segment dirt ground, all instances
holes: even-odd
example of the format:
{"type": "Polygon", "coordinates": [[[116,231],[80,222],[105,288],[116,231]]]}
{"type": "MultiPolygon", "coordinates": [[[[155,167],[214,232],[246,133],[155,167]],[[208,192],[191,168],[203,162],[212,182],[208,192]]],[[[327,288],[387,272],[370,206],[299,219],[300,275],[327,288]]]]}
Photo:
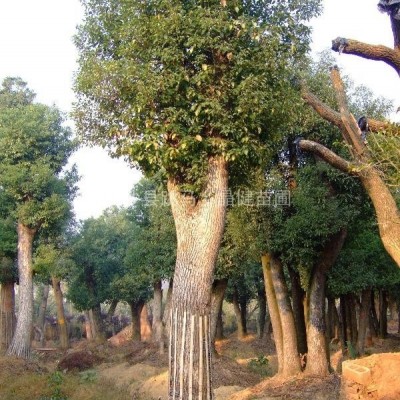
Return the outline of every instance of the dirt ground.
{"type": "MultiPolygon", "coordinates": [[[[76,357],[93,362],[88,373],[65,369],[65,353],[57,350],[42,350],[34,352],[34,359],[28,362],[0,356],[0,400],[49,400],[54,390],[49,382],[49,377],[62,365],[61,373],[64,378],[60,388],[68,400],[103,400],[111,398],[115,400],[139,400],[166,399],[168,354],[160,355],[157,346],[150,343],[120,343],[116,346],[110,343],[96,344],[83,340],[75,344],[67,353],[76,357]],[[92,382],[90,373],[95,377],[92,382]]],[[[216,400],[274,399],[305,400],[346,400],[341,393],[341,377],[339,373],[333,373],[325,378],[306,377],[302,374],[284,381],[276,376],[277,365],[273,342],[270,338],[261,340],[252,335],[243,340],[238,340],[234,334],[227,339],[217,342],[216,348],[220,356],[214,357],[213,365],[214,369],[213,378],[216,400]]],[[[377,389],[373,398],[392,400],[400,399],[400,354],[392,354],[400,350],[400,336],[392,332],[386,340],[377,340],[372,347],[367,349],[367,356],[355,362],[371,367],[373,379],[377,389]]],[[[340,372],[341,352],[332,347],[332,363],[340,372]]]]}

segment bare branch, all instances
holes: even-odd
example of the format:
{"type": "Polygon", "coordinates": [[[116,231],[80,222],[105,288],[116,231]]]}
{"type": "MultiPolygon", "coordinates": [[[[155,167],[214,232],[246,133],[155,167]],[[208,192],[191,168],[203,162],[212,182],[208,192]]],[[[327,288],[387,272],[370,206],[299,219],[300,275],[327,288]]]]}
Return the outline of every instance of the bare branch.
{"type": "Polygon", "coordinates": [[[358,56],[366,59],[384,62],[396,70],[396,71],[400,76],[400,51],[397,49],[393,49],[383,45],[373,45],[361,42],[351,39],[347,39],[339,37],[332,41],[332,50],[341,53],[350,54],[358,56]]]}
{"type": "Polygon", "coordinates": [[[316,142],[308,140],[300,140],[298,145],[301,150],[310,152],[318,156],[335,168],[341,171],[349,174],[358,175],[359,169],[357,165],[353,164],[339,156],[335,153],[326,147],[316,142]]]}
{"type": "Polygon", "coordinates": [[[342,80],[340,76],[339,70],[336,66],[331,69],[331,77],[332,83],[336,93],[336,96],[339,107],[341,119],[344,126],[346,132],[342,131],[343,134],[346,139],[349,139],[349,143],[353,148],[358,157],[363,157],[366,151],[366,147],[361,138],[361,132],[355,119],[348,109],[347,100],[342,80]]]}

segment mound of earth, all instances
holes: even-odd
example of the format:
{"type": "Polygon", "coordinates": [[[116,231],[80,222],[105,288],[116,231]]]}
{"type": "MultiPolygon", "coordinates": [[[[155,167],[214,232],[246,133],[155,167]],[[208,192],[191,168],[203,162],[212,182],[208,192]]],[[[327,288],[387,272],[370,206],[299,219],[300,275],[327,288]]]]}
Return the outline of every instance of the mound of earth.
{"type": "Polygon", "coordinates": [[[90,351],[86,350],[80,351],[74,351],[66,354],[60,361],[58,365],[58,369],[64,371],[71,371],[76,370],[81,371],[93,368],[94,365],[99,362],[99,357],[95,355],[90,351]]]}
{"type": "Polygon", "coordinates": [[[346,361],[343,367],[343,390],[345,398],[350,400],[357,399],[382,399],[391,400],[400,399],[400,353],[380,353],[359,359],[346,361]],[[355,370],[352,365],[356,366],[355,370]]]}

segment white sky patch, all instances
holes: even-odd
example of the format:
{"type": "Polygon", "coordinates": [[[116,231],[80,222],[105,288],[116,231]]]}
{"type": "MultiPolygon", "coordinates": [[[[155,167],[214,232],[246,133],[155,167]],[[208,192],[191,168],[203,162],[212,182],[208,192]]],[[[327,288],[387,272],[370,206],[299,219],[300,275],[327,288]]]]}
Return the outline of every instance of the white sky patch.
{"type": "MultiPolygon", "coordinates": [[[[74,97],[72,89],[73,75],[77,68],[76,60],[77,54],[72,38],[83,15],[82,8],[78,0],[2,0],[0,7],[0,81],[9,76],[19,76],[27,82],[30,88],[36,92],[38,101],[49,105],[55,104],[63,111],[70,112],[74,97]]],[[[111,159],[104,150],[96,148],[79,150],[70,161],[77,162],[79,173],[82,177],[80,184],[80,196],[73,202],[78,219],[84,219],[91,216],[97,216],[106,208],[113,205],[129,205],[132,200],[129,193],[134,183],[138,181],[140,174],[132,169],[122,160],[111,159]]],[[[318,52],[331,47],[331,40],[339,36],[371,43],[382,44],[392,47],[393,40],[388,16],[377,11],[378,0],[324,0],[325,14],[314,21],[313,51],[318,52]]],[[[358,84],[364,84],[369,87],[377,94],[394,100],[395,108],[400,107],[400,79],[393,69],[383,63],[366,60],[354,56],[342,54],[338,59],[340,67],[358,84]]],[[[400,121],[400,112],[395,117],[400,121]]]]}

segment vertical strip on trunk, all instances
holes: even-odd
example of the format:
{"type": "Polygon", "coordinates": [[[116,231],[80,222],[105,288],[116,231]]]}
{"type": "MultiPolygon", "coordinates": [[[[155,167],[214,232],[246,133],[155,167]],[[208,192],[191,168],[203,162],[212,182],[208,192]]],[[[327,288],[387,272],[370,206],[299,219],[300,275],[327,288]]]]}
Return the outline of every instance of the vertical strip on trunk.
{"type": "Polygon", "coordinates": [[[203,331],[203,323],[202,316],[199,316],[199,400],[202,400],[203,382],[203,331]]]}
{"type": "Polygon", "coordinates": [[[193,400],[193,360],[194,342],[195,322],[195,316],[191,314],[190,333],[190,340],[189,361],[189,400],[193,400]]]}
{"type": "Polygon", "coordinates": [[[186,325],[187,315],[186,311],[184,311],[183,318],[183,325],[181,342],[181,346],[180,367],[180,399],[184,400],[183,399],[183,397],[184,389],[183,391],[184,381],[184,375],[183,371],[184,363],[185,343],[186,333],[186,325]]]}
{"type": "Polygon", "coordinates": [[[176,398],[176,394],[177,368],[177,337],[178,317],[178,310],[176,307],[174,314],[174,322],[173,320],[174,326],[174,330],[173,339],[172,343],[174,344],[173,369],[173,397],[171,398],[175,399],[176,398]]]}
{"type": "Polygon", "coordinates": [[[204,318],[205,341],[206,356],[206,360],[207,382],[207,400],[211,400],[211,373],[210,375],[211,367],[211,363],[210,356],[211,358],[211,353],[206,350],[210,348],[210,339],[211,333],[209,323],[208,315],[205,315],[204,318]]]}

